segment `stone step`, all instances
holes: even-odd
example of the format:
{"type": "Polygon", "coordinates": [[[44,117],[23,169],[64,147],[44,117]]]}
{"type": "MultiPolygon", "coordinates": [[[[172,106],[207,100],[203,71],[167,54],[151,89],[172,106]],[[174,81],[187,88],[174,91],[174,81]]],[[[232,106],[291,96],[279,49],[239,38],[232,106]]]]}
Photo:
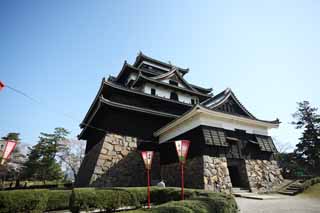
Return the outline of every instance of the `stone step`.
{"type": "Polygon", "coordinates": [[[234,193],[233,195],[237,197],[245,198],[249,199],[264,200],[280,199],[283,198],[278,195],[268,195],[253,193],[234,193]]]}
{"type": "Polygon", "coordinates": [[[301,182],[304,182],[300,180],[295,180],[297,181],[294,181],[278,191],[278,193],[286,195],[290,195],[291,196],[295,195],[299,193],[303,190],[302,187],[301,182]]]}
{"type": "Polygon", "coordinates": [[[233,187],[232,190],[233,193],[248,193],[251,191],[247,188],[233,187]]]}
{"type": "Polygon", "coordinates": [[[292,184],[288,186],[297,187],[301,187],[303,185],[299,184],[292,184]]]}
{"type": "Polygon", "coordinates": [[[288,195],[293,196],[299,193],[298,191],[292,191],[285,190],[277,192],[284,195],[288,195]]]}
{"type": "Polygon", "coordinates": [[[301,187],[293,186],[289,186],[285,189],[294,190],[300,190],[303,188],[301,187]]]}

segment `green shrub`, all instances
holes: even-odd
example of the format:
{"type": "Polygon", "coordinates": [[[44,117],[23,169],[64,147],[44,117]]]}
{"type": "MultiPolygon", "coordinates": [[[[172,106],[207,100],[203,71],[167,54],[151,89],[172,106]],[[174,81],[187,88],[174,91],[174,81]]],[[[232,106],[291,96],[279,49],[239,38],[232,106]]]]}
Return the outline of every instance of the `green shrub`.
{"type": "Polygon", "coordinates": [[[129,211],[126,213],[146,213],[150,212],[155,213],[237,213],[238,211],[235,201],[232,196],[222,194],[218,193],[201,193],[206,194],[203,198],[202,196],[189,200],[179,201],[171,201],[154,207],[150,209],[141,209],[133,211],[129,211]]]}
{"type": "Polygon", "coordinates": [[[310,187],[311,186],[315,184],[320,183],[320,177],[315,177],[313,178],[312,178],[308,180],[303,183],[303,191],[304,191],[310,187]]]}
{"type": "Polygon", "coordinates": [[[141,189],[137,190],[137,193],[134,193],[134,190],[127,190],[123,188],[96,189],[90,188],[83,188],[81,189],[74,189],[71,195],[70,200],[70,205],[69,209],[73,212],[78,212],[81,210],[87,211],[91,209],[100,209],[109,212],[121,207],[128,206],[139,207],[142,205],[139,200],[143,198],[140,194],[141,189]]]}
{"type": "Polygon", "coordinates": [[[69,207],[69,199],[71,195],[72,190],[49,190],[48,193],[48,200],[46,208],[46,211],[58,210],[62,210],[70,208],[69,207]]]}
{"type": "MultiPolygon", "coordinates": [[[[127,187],[129,188],[125,188],[131,195],[136,201],[136,205],[137,203],[136,207],[140,207],[147,204],[147,188],[145,187],[127,187]]],[[[122,189],[124,188],[119,188],[122,189]]]]}
{"type": "MultiPolygon", "coordinates": [[[[80,188],[72,190],[43,190],[39,189],[31,190],[0,191],[0,213],[21,213],[19,212],[33,213],[56,210],[61,210],[69,208],[73,212],[78,212],[82,210],[88,211],[94,209],[98,209],[110,212],[121,207],[140,207],[147,204],[147,189],[144,187],[133,187],[129,188],[112,188],[98,189],[92,188],[80,188]]],[[[216,193],[199,190],[185,189],[185,201],[180,201],[180,188],[163,188],[151,187],[151,202],[154,204],[162,204],[149,210],[137,210],[133,212],[177,213],[205,212],[222,213],[233,213],[237,211],[237,205],[233,196],[221,193],[216,193]]],[[[310,183],[315,183],[320,180],[309,180],[310,183]]]]}
{"type": "MultiPolygon", "coordinates": [[[[154,204],[162,204],[149,210],[137,210],[132,212],[139,213],[137,212],[176,213],[207,212],[220,213],[232,213],[237,212],[237,206],[233,196],[221,193],[216,193],[199,190],[185,189],[185,201],[180,201],[180,188],[163,188],[151,187],[151,202],[154,204]]],[[[130,206],[131,207],[140,207],[146,204],[147,200],[147,189],[140,187],[135,187],[131,188],[114,188],[98,189],[90,188],[74,189],[70,199],[70,210],[73,212],[78,212],[81,210],[89,211],[87,210],[98,209],[110,212],[120,207],[130,206]]]]}
{"type": "Polygon", "coordinates": [[[0,212],[3,213],[21,213],[32,213],[43,212],[46,208],[47,203],[48,199],[48,190],[15,190],[11,191],[1,191],[0,194],[0,212]]]}
{"type": "Polygon", "coordinates": [[[91,188],[83,188],[81,189],[73,189],[70,198],[69,208],[71,212],[79,212],[80,210],[84,210],[86,211],[91,210],[89,209],[97,206],[96,201],[96,191],[91,188]]]}

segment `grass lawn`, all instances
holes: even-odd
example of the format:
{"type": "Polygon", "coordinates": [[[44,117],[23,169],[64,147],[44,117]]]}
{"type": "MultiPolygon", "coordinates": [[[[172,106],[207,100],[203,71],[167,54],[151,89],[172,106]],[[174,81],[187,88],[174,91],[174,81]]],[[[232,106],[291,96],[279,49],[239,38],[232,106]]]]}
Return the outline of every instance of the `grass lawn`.
{"type": "Polygon", "coordinates": [[[316,184],[312,186],[311,186],[304,192],[299,196],[303,196],[301,197],[315,198],[320,199],[320,183],[319,183],[317,184],[316,184]]]}

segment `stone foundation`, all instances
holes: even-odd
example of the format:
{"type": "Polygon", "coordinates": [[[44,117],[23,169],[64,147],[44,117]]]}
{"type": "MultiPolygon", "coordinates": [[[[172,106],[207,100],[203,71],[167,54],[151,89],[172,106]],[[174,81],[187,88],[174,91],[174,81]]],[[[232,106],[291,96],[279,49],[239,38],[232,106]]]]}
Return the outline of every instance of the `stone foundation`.
{"type": "MultiPolygon", "coordinates": [[[[144,165],[139,152],[137,150],[137,138],[108,133],[103,140],[91,149],[86,155],[79,172],[79,177],[76,184],[78,186],[110,187],[117,186],[142,186],[146,185],[146,178],[144,165]]],[[[156,154],[153,161],[153,167],[159,167],[159,156],[156,154]]],[[[150,177],[159,176],[155,171],[158,171],[153,169],[150,177]]]]}
{"type": "MultiPolygon", "coordinates": [[[[232,187],[228,171],[226,158],[218,158],[207,156],[201,156],[186,160],[187,161],[184,172],[185,174],[185,187],[190,188],[207,189],[205,190],[219,191],[230,192],[232,187]]],[[[167,186],[181,187],[181,176],[180,172],[179,163],[171,163],[173,164],[161,165],[161,177],[165,182],[167,186]]]]}
{"type": "MultiPolygon", "coordinates": [[[[185,187],[190,188],[196,188],[221,192],[225,192],[230,193],[232,189],[231,179],[229,174],[227,158],[223,157],[212,157],[206,155],[192,159],[188,159],[185,168],[185,187]]],[[[245,160],[240,166],[239,170],[243,179],[243,183],[249,186],[249,189],[254,192],[264,192],[271,191],[274,186],[280,184],[283,179],[276,161],[258,160],[245,160]]],[[[161,165],[161,176],[168,186],[180,187],[181,183],[179,164],[174,162],[173,164],[161,165]]]]}
{"type": "MultiPolygon", "coordinates": [[[[102,141],[94,146],[86,155],[81,165],[75,185],[78,187],[89,186],[102,187],[125,186],[145,186],[147,181],[143,161],[137,149],[137,138],[108,133],[102,141]]],[[[228,160],[224,157],[213,157],[205,155],[188,159],[185,168],[185,187],[203,189],[215,191],[231,192],[232,186],[228,168],[228,160]]],[[[244,183],[249,186],[250,190],[254,192],[264,192],[271,191],[274,186],[280,184],[283,179],[276,161],[258,160],[245,160],[243,164],[238,165],[241,177],[244,183]]],[[[163,179],[167,186],[181,187],[181,177],[179,163],[166,164],[160,166],[158,152],[154,156],[151,174],[151,179],[156,180],[163,179]]],[[[233,160],[229,159],[230,166],[233,164],[233,160]]]]}
{"type": "Polygon", "coordinates": [[[250,190],[254,192],[264,192],[271,191],[274,186],[280,184],[283,180],[280,170],[276,161],[258,160],[246,160],[246,168],[249,182],[250,190]]]}
{"type": "MultiPolygon", "coordinates": [[[[186,188],[194,188],[203,189],[203,162],[202,157],[194,157],[196,158],[188,159],[186,164],[184,168],[184,180],[185,184],[184,184],[186,188]]],[[[171,163],[173,164],[169,164],[161,165],[161,176],[162,180],[164,180],[166,184],[166,186],[179,187],[181,186],[181,176],[179,163],[171,163]]]]}
{"type": "Polygon", "coordinates": [[[231,192],[232,185],[231,182],[227,165],[227,159],[224,157],[212,157],[204,155],[203,158],[204,164],[203,171],[204,189],[209,190],[216,191],[221,192],[219,191],[226,192],[231,192]]]}
{"type": "Polygon", "coordinates": [[[80,166],[77,177],[75,181],[75,186],[78,187],[82,187],[89,186],[93,174],[96,166],[96,163],[100,154],[101,149],[103,145],[103,141],[94,146],[85,156],[80,166]]]}

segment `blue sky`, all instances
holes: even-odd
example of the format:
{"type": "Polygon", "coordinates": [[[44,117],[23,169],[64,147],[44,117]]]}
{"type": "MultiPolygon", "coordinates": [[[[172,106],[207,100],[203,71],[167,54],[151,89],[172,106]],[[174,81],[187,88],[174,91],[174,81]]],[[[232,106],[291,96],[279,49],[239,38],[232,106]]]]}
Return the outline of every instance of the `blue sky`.
{"type": "Polygon", "coordinates": [[[78,126],[89,107],[99,87],[102,77],[118,74],[125,59],[131,64],[140,50],[146,54],[182,67],[189,67],[191,71],[186,77],[189,82],[213,88],[215,94],[230,86],[241,102],[258,118],[272,120],[278,117],[282,122],[281,127],[271,133],[280,141],[294,144],[298,142],[299,133],[290,123],[292,119],[291,115],[296,109],[296,101],[308,100],[315,106],[320,106],[319,85],[320,69],[320,27],[319,1],[278,1],[125,1],[40,1],[0,1],[0,80],[7,84],[23,91],[39,100],[42,104],[37,104],[7,89],[0,92],[0,137],[12,131],[20,133],[24,143],[34,144],[40,132],[50,132],[56,127],[60,126],[70,129],[74,138],[80,131],[78,126]],[[72,118],[61,114],[69,114],[72,118]]]}

